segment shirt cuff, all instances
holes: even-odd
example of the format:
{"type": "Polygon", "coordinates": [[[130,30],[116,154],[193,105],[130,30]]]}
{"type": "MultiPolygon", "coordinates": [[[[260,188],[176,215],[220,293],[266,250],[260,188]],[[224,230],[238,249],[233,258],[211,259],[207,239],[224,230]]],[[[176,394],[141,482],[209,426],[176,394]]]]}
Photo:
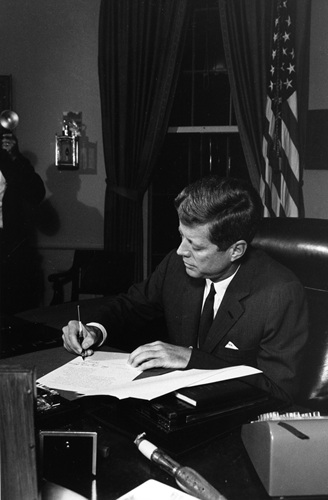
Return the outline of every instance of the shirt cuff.
{"type": "Polygon", "coordinates": [[[107,337],[107,332],[105,328],[100,324],[95,322],[91,322],[86,324],[88,325],[86,326],[94,326],[98,328],[101,332],[103,337],[101,341],[98,345],[99,348],[105,341],[107,337]]]}

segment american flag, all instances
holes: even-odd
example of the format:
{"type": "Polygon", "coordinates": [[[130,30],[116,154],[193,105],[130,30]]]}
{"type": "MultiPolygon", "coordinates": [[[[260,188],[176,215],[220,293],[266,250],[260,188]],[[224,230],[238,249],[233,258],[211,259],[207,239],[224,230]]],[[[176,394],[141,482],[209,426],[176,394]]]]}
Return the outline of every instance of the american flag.
{"type": "Polygon", "coordinates": [[[294,27],[289,6],[289,0],[278,0],[272,45],[270,67],[268,78],[268,91],[267,95],[265,125],[262,149],[265,164],[261,167],[260,194],[264,205],[264,217],[299,217],[302,197],[300,171],[297,111],[296,71],[295,62],[294,39],[294,27]]]}

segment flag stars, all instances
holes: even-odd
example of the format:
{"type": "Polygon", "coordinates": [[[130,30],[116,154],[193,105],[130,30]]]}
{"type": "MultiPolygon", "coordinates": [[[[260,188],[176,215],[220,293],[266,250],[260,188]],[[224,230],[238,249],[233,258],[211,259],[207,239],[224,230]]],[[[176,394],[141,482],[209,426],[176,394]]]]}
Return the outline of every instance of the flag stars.
{"type": "Polygon", "coordinates": [[[292,88],[292,80],[286,79],[286,82],[285,80],[284,84],[286,87],[286,89],[292,88]]]}
{"type": "Polygon", "coordinates": [[[290,33],[285,32],[283,36],[282,35],[283,40],[284,38],[285,44],[287,40],[290,40],[290,33]]]}
{"type": "Polygon", "coordinates": [[[294,80],[296,72],[295,57],[295,51],[292,45],[293,34],[292,29],[293,23],[290,15],[288,12],[288,0],[278,0],[278,10],[275,22],[271,51],[271,62],[269,67],[268,80],[268,91],[272,97],[274,93],[275,106],[279,106],[289,93],[293,92],[296,84],[294,80]],[[280,94],[282,100],[277,101],[280,94]]]}
{"type": "Polygon", "coordinates": [[[275,105],[277,106],[281,105],[282,101],[282,98],[280,97],[275,97],[272,99],[275,105]]]}

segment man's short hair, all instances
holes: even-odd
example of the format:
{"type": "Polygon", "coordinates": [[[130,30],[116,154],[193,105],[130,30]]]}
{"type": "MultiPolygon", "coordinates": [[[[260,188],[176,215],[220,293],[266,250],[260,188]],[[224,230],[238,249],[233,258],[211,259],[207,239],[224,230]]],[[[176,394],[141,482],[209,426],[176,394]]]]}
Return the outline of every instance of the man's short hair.
{"type": "Polygon", "coordinates": [[[263,206],[259,194],[251,184],[241,179],[222,177],[212,175],[200,179],[183,189],[174,201],[180,222],[187,226],[210,224],[210,241],[218,246],[220,250],[224,251],[240,239],[250,243],[256,232],[263,213],[263,206]]]}

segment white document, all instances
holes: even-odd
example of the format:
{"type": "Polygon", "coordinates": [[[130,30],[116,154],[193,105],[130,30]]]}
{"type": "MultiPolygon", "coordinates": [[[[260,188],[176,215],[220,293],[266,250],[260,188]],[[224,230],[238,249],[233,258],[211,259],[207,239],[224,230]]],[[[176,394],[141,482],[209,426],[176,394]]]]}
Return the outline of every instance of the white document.
{"type": "MultiPolygon", "coordinates": [[[[184,387],[210,383],[213,382],[236,378],[261,372],[254,368],[246,366],[236,366],[227,368],[214,370],[202,370],[198,369],[182,370],[178,370],[162,375],[135,380],[128,384],[123,385],[111,388],[107,393],[122,399],[133,397],[148,400],[152,399],[184,387]]],[[[92,393],[97,395],[97,392],[92,393]]]]}
{"type": "Polygon", "coordinates": [[[119,498],[118,500],[182,500],[194,499],[194,497],[182,491],[160,482],[156,480],[150,479],[119,498]]]}
{"type": "Polygon", "coordinates": [[[205,384],[251,375],[260,371],[255,368],[243,365],[213,370],[200,370],[196,369],[186,370],[178,370],[160,375],[134,380],[142,371],[130,366],[127,362],[129,355],[124,353],[104,352],[99,351],[84,359],[80,356],[38,379],[39,383],[51,388],[66,391],[71,391],[83,395],[108,395],[123,399],[131,397],[149,400],[187,386],[205,384]]]}
{"type": "Polygon", "coordinates": [[[130,382],[140,374],[141,370],[131,367],[127,361],[130,354],[124,353],[96,351],[92,356],[88,356],[83,360],[81,356],[77,356],[76,358],[39,379],[38,382],[52,388],[62,390],[86,394],[90,391],[97,394],[107,394],[110,388],[120,384],[126,384],[130,382]]]}
{"type": "Polygon", "coordinates": [[[173,371],[165,374],[134,380],[142,371],[130,366],[127,361],[129,355],[124,353],[98,352],[84,360],[80,356],[59,368],[40,378],[38,382],[55,389],[75,392],[82,395],[110,395],[122,399],[131,397],[149,400],[187,386],[197,385],[241,377],[261,372],[253,367],[243,365],[213,370],[206,370],[194,369],[173,371]]]}

